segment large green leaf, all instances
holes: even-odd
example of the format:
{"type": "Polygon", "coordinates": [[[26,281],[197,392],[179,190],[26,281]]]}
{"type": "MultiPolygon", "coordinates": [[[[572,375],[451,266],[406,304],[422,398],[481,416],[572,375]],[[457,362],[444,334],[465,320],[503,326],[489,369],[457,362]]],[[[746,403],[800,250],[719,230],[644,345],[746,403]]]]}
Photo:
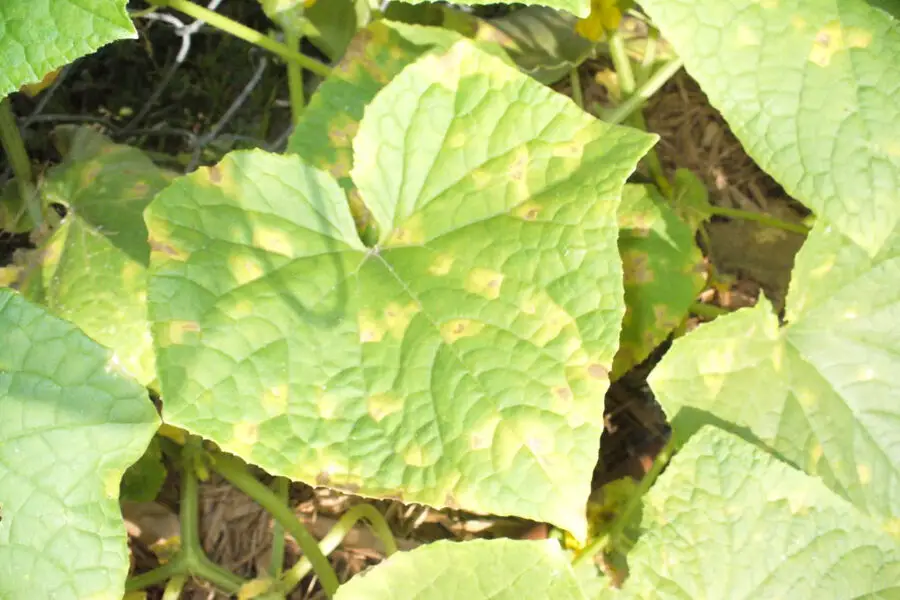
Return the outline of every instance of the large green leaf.
{"type": "Polygon", "coordinates": [[[781,327],[767,300],[705,325],[677,341],[651,377],[651,384],[666,412],[675,416],[674,427],[687,434],[701,423],[721,420],[749,439],[756,439],[810,473],[820,475],[827,485],[870,514],[900,519],[900,387],[896,375],[900,370],[900,336],[896,335],[900,314],[900,235],[894,233],[874,259],[831,226],[817,225],[797,257],[786,309],[787,326],[781,327]]]}
{"type": "Polygon", "coordinates": [[[0,96],[6,96],[24,84],[39,81],[48,73],[115,40],[136,37],[136,32],[125,10],[126,0],[3,0],[0,4],[0,96]]]}
{"type": "MultiPolygon", "coordinates": [[[[567,11],[581,18],[587,17],[590,13],[591,0],[467,0],[464,2],[458,2],[457,4],[473,5],[498,4],[513,4],[540,5],[567,11]]],[[[432,2],[434,0],[403,0],[405,3],[413,5],[432,2]]]]}
{"type": "Polygon", "coordinates": [[[648,0],[640,2],[683,58],[687,67],[752,157],[793,195],[874,255],[900,220],[900,65],[900,23],[863,0],[648,0]]]}
{"type": "Polygon", "coordinates": [[[623,322],[620,343],[613,365],[613,378],[617,378],[634,366],[640,363],[681,324],[694,300],[705,284],[703,257],[695,242],[692,229],[669,208],[655,186],[627,184],[624,191],[618,217],[620,230],[619,249],[623,263],[626,310],[623,322]]]}
{"type": "Polygon", "coordinates": [[[32,254],[32,268],[26,276],[21,289],[28,299],[45,304],[52,312],[74,323],[95,340],[112,349],[124,370],[146,385],[155,378],[152,343],[146,313],[146,272],[150,252],[142,212],[154,195],[171,181],[172,175],[156,167],[148,157],[138,149],[114,144],[91,128],[63,132],[71,138],[66,162],[50,171],[40,188],[45,202],[63,204],[69,213],[45,245],[32,254]]]}
{"type": "Polygon", "coordinates": [[[159,422],[146,391],[132,379],[120,373],[110,354],[70,324],[48,314],[9,289],[0,289],[0,446],[0,599],[121,599],[129,565],[125,529],[118,505],[119,483],[125,469],[141,456],[159,422]]]}
{"type": "Polygon", "coordinates": [[[152,243],[149,303],[167,421],[197,433],[276,474],[371,495],[551,521],[583,536],[586,528],[584,510],[602,422],[602,400],[623,314],[621,273],[616,246],[616,212],[623,182],[654,139],[649,135],[595,121],[572,103],[464,40],[442,55],[427,55],[398,75],[369,105],[354,141],[354,180],[383,234],[375,247],[364,247],[355,231],[343,191],[329,174],[314,170],[297,157],[245,151],[178,181],[158,196],[146,212],[152,243]]]}
{"type": "Polygon", "coordinates": [[[396,553],[379,565],[355,577],[339,588],[334,600],[414,600],[418,599],[513,600],[529,599],[580,600],[585,598],[569,564],[567,557],[556,541],[521,541],[504,539],[461,542],[440,541],[426,545],[409,552],[396,553]]]}
{"type": "Polygon", "coordinates": [[[659,598],[693,600],[697,598],[781,598],[819,600],[857,598],[896,598],[900,593],[900,547],[894,539],[815,479],[795,470],[770,455],[732,435],[707,426],[693,436],[645,498],[642,525],[644,532],[629,556],[630,575],[623,590],[626,596],[644,599],[659,598]]]}

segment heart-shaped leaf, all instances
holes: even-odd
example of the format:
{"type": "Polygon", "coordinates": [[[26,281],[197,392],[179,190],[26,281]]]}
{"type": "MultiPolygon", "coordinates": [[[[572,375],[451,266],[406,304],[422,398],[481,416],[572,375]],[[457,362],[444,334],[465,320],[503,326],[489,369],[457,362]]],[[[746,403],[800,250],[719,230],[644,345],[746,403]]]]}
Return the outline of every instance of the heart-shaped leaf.
{"type": "Polygon", "coordinates": [[[199,434],[276,474],[371,495],[551,521],[582,537],[586,531],[584,511],[602,423],[603,397],[624,311],[615,219],[623,182],[654,137],[594,120],[569,101],[465,41],[444,54],[425,56],[397,76],[369,105],[355,140],[353,179],[382,233],[374,248],[363,245],[354,229],[345,196],[332,177],[308,166],[297,157],[244,151],[176,182],[158,196],[146,212],[152,248],[149,302],[167,421],[199,434]]]}
{"type": "Polygon", "coordinates": [[[81,600],[85,598],[115,600],[122,598],[129,563],[125,529],[117,500],[123,471],[141,456],[158,425],[158,416],[143,387],[118,371],[110,353],[68,323],[50,315],[11,290],[0,289],[0,426],[0,598],[81,600]]]}

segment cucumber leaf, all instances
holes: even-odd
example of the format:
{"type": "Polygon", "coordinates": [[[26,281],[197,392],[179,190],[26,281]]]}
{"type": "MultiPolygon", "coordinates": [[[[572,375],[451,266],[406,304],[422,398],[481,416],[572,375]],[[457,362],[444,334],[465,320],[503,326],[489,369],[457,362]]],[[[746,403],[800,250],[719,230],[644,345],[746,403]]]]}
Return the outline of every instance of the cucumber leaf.
{"type": "Polygon", "coordinates": [[[584,596],[570,566],[566,555],[555,540],[525,541],[504,539],[460,542],[438,541],[407,552],[398,552],[370,570],[358,575],[339,588],[334,600],[413,600],[417,599],[518,600],[525,598],[551,598],[555,600],[584,600],[584,596]]]}
{"type": "Polygon", "coordinates": [[[377,244],[367,248],[356,233],[343,191],[331,175],[314,169],[297,157],[254,152],[234,152],[215,167],[184,177],[159,194],[146,211],[152,249],[149,306],[167,422],[201,435],[275,474],[367,495],[496,514],[513,514],[554,523],[582,538],[586,532],[585,507],[602,424],[603,397],[624,311],[615,215],[624,181],[654,136],[598,122],[572,103],[464,40],[445,53],[425,56],[403,71],[369,103],[353,143],[353,179],[381,231],[377,244]]]}
{"type": "Polygon", "coordinates": [[[380,90],[406,67],[424,54],[433,51],[444,51],[463,37],[448,30],[378,20],[357,33],[340,62],[333,70],[331,75],[318,87],[290,137],[286,151],[297,154],[313,166],[331,173],[348,195],[356,227],[364,239],[372,239],[378,235],[371,217],[350,176],[353,160],[352,144],[366,107],[380,90]]]}
{"type": "Polygon", "coordinates": [[[61,225],[41,248],[30,254],[30,267],[20,288],[27,298],[45,305],[55,314],[72,322],[95,340],[112,349],[123,369],[145,386],[155,378],[153,352],[146,312],[146,272],[150,252],[142,212],[154,195],[171,181],[173,175],[159,168],[139,149],[113,143],[89,127],[58,132],[67,138],[67,161],[49,171],[40,189],[45,202],[66,206],[67,214],[61,225]]]}
{"type": "Polygon", "coordinates": [[[900,221],[900,104],[900,28],[895,18],[861,0],[794,0],[786,1],[732,0],[647,0],[640,3],[683,58],[687,68],[726,120],[751,157],[793,195],[874,256],[900,221]]]}
{"type": "Polygon", "coordinates": [[[158,416],[143,387],[119,371],[108,352],[65,321],[52,316],[9,289],[0,289],[0,446],[0,598],[121,599],[124,592],[124,583],[129,567],[125,528],[117,501],[122,473],[142,455],[158,425],[158,416]]]}
{"type": "Polygon", "coordinates": [[[623,263],[626,310],[623,322],[619,348],[613,363],[612,375],[614,380],[640,363],[679,326],[686,316],[694,300],[705,284],[703,257],[694,240],[693,231],[667,205],[655,186],[627,184],[624,191],[618,217],[620,232],[618,246],[623,263]]]}
{"type": "Polygon", "coordinates": [[[126,0],[57,0],[36,2],[32,0],[4,0],[0,5],[0,65],[0,99],[25,84],[41,81],[50,72],[117,40],[137,37],[134,27],[125,10],[126,0]]]}
{"type": "Polygon", "coordinates": [[[817,480],[795,469],[737,437],[713,427],[704,427],[688,441],[644,499],[642,526],[644,531],[628,558],[630,573],[621,595],[640,599],[749,598],[834,599],[895,597],[900,589],[900,548],[896,540],[817,480]]]}
{"type": "Polygon", "coordinates": [[[676,341],[649,380],[665,411],[672,417],[675,431],[685,436],[705,422],[721,423],[749,440],[760,443],[807,472],[821,477],[826,485],[869,514],[895,522],[900,516],[900,388],[896,375],[900,370],[900,338],[896,333],[900,312],[900,235],[894,233],[875,258],[832,227],[819,222],[797,256],[786,308],[786,325],[782,328],[768,301],[763,298],[756,306],[719,318],[676,341]]]}

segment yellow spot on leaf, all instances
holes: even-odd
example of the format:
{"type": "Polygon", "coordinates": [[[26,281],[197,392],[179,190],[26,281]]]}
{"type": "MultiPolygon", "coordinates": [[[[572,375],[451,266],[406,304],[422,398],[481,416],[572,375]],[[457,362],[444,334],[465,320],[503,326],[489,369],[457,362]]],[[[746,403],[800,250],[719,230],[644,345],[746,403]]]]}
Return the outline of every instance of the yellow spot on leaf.
{"type": "Polygon", "coordinates": [[[405,307],[397,303],[390,303],[384,310],[384,321],[391,336],[397,339],[402,339],[405,332],[414,315],[421,311],[420,306],[414,302],[410,302],[405,307]]]}
{"type": "Polygon", "coordinates": [[[790,24],[796,31],[800,32],[804,32],[807,27],[807,22],[802,16],[798,15],[793,15],[790,19],[790,24]]]}
{"type": "Polygon", "coordinates": [[[457,132],[450,136],[448,140],[448,146],[452,148],[458,148],[462,147],[467,143],[468,137],[465,133],[461,132],[457,132]]]}
{"type": "Polygon", "coordinates": [[[231,306],[223,305],[222,312],[231,318],[236,320],[245,318],[255,313],[254,304],[248,300],[239,300],[231,306]]]}
{"type": "Polygon", "coordinates": [[[484,323],[478,322],[468,319],[454,319],[443,324],[440,328],[441,335],[446,343],[451,344],[462,338],[473,336],[478,334],[484,327],[484,323]]]}
{"type": "Polygon", "coordinates": [[[372,419],[379,422],[388,416],[401,410],[404,404],[404,398],[388,393],[384,394],[376,394],[372,395],[367,398],[367,410],[372,419]]]}
{"type": "Polygon", "coordinates": [[[851,309],[844,310],[846,311],[842,315],[844,319],[848,320],[852,320],[858,318],[858,314],[856,310],[851,308],[851,309]]]}
{"type": "Polygon", "coordinates": [[[530,202],[525,202],[514,208],[512,214],[515,216],[527,221],[534,221],[540,214],[543,207],[539,203],[528,201],[530,202]]]}
{"type": "Polygon", "coordinates": [[[238,455],[246,455],[251,453],[254,445],[258,442],[259,432],[258,424],[247,422],[238,422],[234,427],[231,440],[226,446],[228,450],[233,452],[238,455]]]}
{"type": "Polygon", "coordinates": [[[476,190],[480,190],[489,186],[493,178],[492,178],[491,174],[483,169],[476,169],[471,173],[471,177],[473,186],[476,190]]]}
{"type": "Polygon", "coordinates": [[[289,257],[293,255],[293,247],[289,237],[284,232],[270,227],[257,225],[253,227],[253,244],[258,247],[272,253],[289,257]]]}
{"type": "Polygon", "coordinates": [[[860,463],[857,467],[857,473],[859,481],[861,485],[867,485],[871,482],[872,476],[871,468],[868,466],[860,463]]]}
{"type": "Polygon", "coordinates": [[[479,268],[474,268],[467,276],[464,286],[467,291],[474,294],[490,299],[496,299],[500,294],[502,283],[504,278],[503,274],[489,269],[479,268]]]}
{"type": "Polygon", "coordinates": [[[430,456],[428,449],[418,444],[412,443],[404,449],[403,454],[402,452],[404,462],[410,466],[421,467],[429,465],[434,463],[434,458],[430,456]]]}
{"type": "Polygon", "coordinates": [[[760,43],[760,38],[758,33],[746,25],[742,24],[738,26],[737,33],[737,41],[742,46],[758,46],[760,43]]]}
{"type": "Polygon", "coordinates": [[[900,518],[895,517],[886,521],[883,528],[887,533],[895,538],[900,538],[900,518]]]}
{"type": "MultiPolygon", "coordinates": [[[[146,273],[144,268],[138,262],[129,261],[124,266],[122,270],[122,282],[124,287],[128,289],[133,289],[138,284],[142,284],[146,273]]],[[[138,286],[141,288],[146,287],[143,285],[138,286]]]]}
{"type": "Polygon", "coordinates": [[[450,270],[455,259],[452,255],[446,254],[439,254],[429,267],[428,272],[433,275],[440,276],[446,275],[450,270]]]}
{"type": "Polygon", "coordinates": [[[229,268],[234,279],[239,285],[243,285],[260,278],[264,273],[262,266],[253,258],[246,255],[234,254],[228,258],[229,268]]]}
{"type": "Polygon", "coordinates": [[[421,214],[417,214],[410,218],[403,224],[394,229],[387,241],[387,245],[393,246],[414,245],[422,244],[425,240],[425,234],[421,214]]]}
{"type": "Polygon", "coordinates": [[[107,499],[114,499],[119,497],[121,480],[123,473],[121,470],[113,469],[105,472],[103,479],[104,493],[107,499]]]}
{"type": "Polygon", "coordinates": [[[338,413],[340,405],[339,397],[322,388],[317,388],[316,393],[316,405],[319,416],[326,420],[333,419],[338,413]]]}
{"type": "Polygon", "coordinates": [[[188,336],[200,332],[200,325],[196,321],[178,320],[173,320],[168,323],[161,340],[158,341],[161,346],[165,346],[175,344],[183,344],[188,336]]]}
{"type": "Polygon", "coordinates": [[[828,23],[816,33],[809,56],[810,61],[822,67],[828,66],[835,54],[848,48],[865,48],[870,45],[873,33],[857,27],[842,27],[840,21],[834,20],[828,23]]]}
{"type": "Polygon", "coordinates": [[[470,450],[482,450],[490,448],[492,445],[495,432],[501,420],[498,415],[491,415],[480,424],[470,430],[469,441],[470,450]]]}
{"type": "Polygon", "coordinates": [[[380,324],[370,309],[363,309],[358,314],[357,319],[359,331],[359,335],[360,343],[374,343],[379,342],[383,339],[385,331],[384,326],[380,324]]]}
{"type": "Polygon", "coordinates": [[[823,449],[820,444],[816,444],[810,451],[809,455],[810,457],[810,466],[816,466],[823,455],[823,449]]]}
{"type": "Polygon", "coordinates": [[[267,413],[271,415],[280,415],[285,413],[288,405],[288,388],[287,384],[281,384],[264,391],[262,399],[262,406],[267,413]]]}
{"type": "Polygon", "coordinates": [[[529,153],[527,147],[522,146],[517,152],[513,162],[509,167],[508,174],[510,179],[517,182],[523,182],[526,178],[529,159],[529,153]]]}

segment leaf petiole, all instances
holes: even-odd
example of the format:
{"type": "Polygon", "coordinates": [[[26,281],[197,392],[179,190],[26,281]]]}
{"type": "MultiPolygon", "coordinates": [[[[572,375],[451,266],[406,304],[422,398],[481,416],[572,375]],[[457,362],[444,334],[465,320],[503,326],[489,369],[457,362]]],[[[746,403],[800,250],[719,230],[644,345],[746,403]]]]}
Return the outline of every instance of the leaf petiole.
{"type": "MultiPolygon", "coordinates": [[[[319,548],[323,554],[327,555],[336,549],[358,521],[367,519],[373,532],[383,544],[386,556],[389,556],[398,550],[396,541],[383,515],[373,506],[369,504],[359,504],[347,511],[332,528],[319,544],[319,548]]],[[[312,565],[307,558],[303,557],[288,571],[284,575],[281,582],[282,590],[291,591],[311,569],[312,565]]]]}
{"type": "Polygon", "coordinates": [[[255,501],[274,517],[296,540],[304,554],[308,558],[328,597],[333,597],[339,585],[336,573],[315,540],[286,504],[273,492],[249,473],[244,465],[236,458],[223,454],[218,454],[213,457],[212,466],[215,471],[255,501]]]}

